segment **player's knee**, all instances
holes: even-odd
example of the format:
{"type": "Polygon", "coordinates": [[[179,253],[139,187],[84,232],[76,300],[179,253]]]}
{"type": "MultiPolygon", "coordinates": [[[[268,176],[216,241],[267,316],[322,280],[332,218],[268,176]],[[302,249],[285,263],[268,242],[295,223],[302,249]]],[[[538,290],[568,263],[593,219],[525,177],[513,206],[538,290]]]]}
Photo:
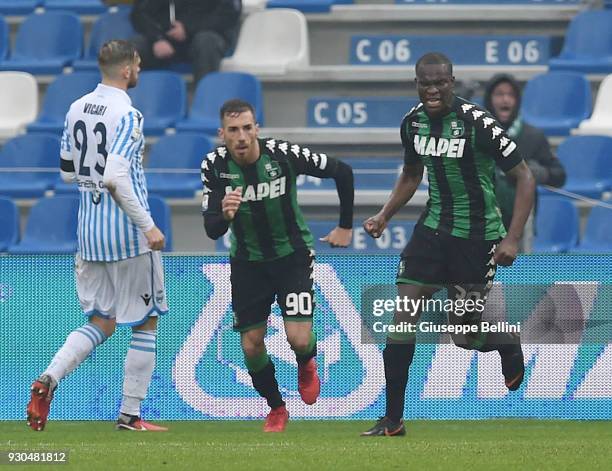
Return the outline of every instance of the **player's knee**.
{"type": "Polygon", "coordinates": [[[157,328],[157,317],[149,317],[144,323],[139,325],[132,328],[133,331],[138,330],[151,331],[155,331],[157,328]]]}
{"type": "Polygon", "coordinates": [[[294,351],[302,352],[308,349],[310,341],[310,331],[303,334],[301,333],[288,334],[287,337],[289,343],[291,347],[294,351]]]}
{"type": "Polygon", "coordinates": [[[265,350],[265,346],[264,342],[258,343],[253,343],[249,342],[245,343],[243,341],[242,348],[244,356],[250,358],[254,358],[260,356],[265,350]]]}
{"type": "Polygon", "coordinates": [[[104,333],[107,338],[112,336],[115,331],[116,325],[115,321],[112,319],[104,319],[96,316],[92,316],[88,322],[92,324],[104,333]]]}

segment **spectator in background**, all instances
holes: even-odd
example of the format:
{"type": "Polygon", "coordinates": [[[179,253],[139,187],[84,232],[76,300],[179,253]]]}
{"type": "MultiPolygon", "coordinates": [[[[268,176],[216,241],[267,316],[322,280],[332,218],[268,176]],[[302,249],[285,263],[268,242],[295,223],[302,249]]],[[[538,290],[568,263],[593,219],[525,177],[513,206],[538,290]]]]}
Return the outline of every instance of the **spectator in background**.
{"type": "MultiPolygon", "coordinates": [[[[493,77],[486,86],[484,100],[484,105],[500,123],[510,138],[514,139],[519,147],[522,156],[533,174],[537,184],[561,187],[565,182],[566,175],[561,163],[553,154],[547,139],[543,132],[523,121],[519,113],[521,102],[521,90],[515,79],[511,75],[501,74],[493,77]]],[[[515,184],[497,167],[496,172],[496,194],[499,206],[502,212],[502,219],[505,226],[509,227],[512,216],[515,191],[515,184]]],[[[530,252],[534,230],[532,216],[526,226],[519,246],[520,252],[530,252]]]]}
{"type": "Polygon", "coordinates": [[[163,68],[172,63],[181,62],[190,62],[193,66],[194,79],[196,83],[206,74],[218,70],[221,60],[234,44],[238,33],[241,10],[241,0],[135,0],[131,15],[132,24],[139,34],[133,41],[138,49],[144,69],[163,68]]]}

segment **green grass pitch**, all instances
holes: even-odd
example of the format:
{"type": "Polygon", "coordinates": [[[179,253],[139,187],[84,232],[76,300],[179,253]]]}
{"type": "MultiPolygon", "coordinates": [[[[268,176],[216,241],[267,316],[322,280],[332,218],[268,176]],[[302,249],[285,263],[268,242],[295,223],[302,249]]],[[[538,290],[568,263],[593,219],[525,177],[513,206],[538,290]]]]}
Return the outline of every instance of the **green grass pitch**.
{"type": "MultiPolygon", "coordinates": [[[[290,421],[285,434],[265,434],[261,432],[262,421],[228,421],[166,422],[170,429],[167,433],[117,432],[111,422],[49,422],[44,432],[33,432],[22,422],[0,422],[0,451],[30,451],[63,450],[70,452],[68,465],[54,466],[45,465],[42,469],[112,470],[117,469],[219,470],[226,469],[319,471],[329,469],[377,470],[382,469],[453,470],[481,470],[511,469],[522,470],[609,469],[612,462],[612,422],[516,420],[452,421],[414,421],[407,424],[408,436],[367,438],[357,436],[373,423],[360,421],[290,421]]],[[[15,469],[41,469],[42,465],[32,466],[19,466],[15,469]]]]}

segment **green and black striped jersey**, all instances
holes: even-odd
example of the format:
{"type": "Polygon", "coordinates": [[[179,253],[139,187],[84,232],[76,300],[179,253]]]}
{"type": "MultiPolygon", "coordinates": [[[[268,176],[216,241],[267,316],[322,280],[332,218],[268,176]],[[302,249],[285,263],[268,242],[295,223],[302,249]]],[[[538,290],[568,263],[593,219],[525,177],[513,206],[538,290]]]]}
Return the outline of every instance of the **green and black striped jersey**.
{"type": "Polygon", "coordinates": [[[324,154],[313,153],[307,148],[303,148],[285,141],[272,139],[259,139],[260,155],[258,160],[252,164],[241,167],[233,159],[225,146],[219,147],[204,158],[201,168],[201,174],[204,188],[203,212],[205,217],[221,214],[221,201],[225,194],[239,187],[242,188],[242,203],[230,224],[231,234],[230,258],[248,261],[273,260],[290,254],[299,249],[309,249],[313,247],[313,237],[305,221],[297,201],[296,177],[301,174],[311,175],[322,178],[334,177],[339,161],[324,154]]]}
{"type": "Polygon", "coordinates": [[[510,170],[522,160],[516,145],[490,113],[477,105],[455,96],[450,113],[442,117],[430,118],[421,103],[412,109],[403,119],[400,130],[402,142],[405,150],[404,162],[409,165],[421,162],[426,166],[429,183],[429,198],[426,209],[418,222],[426,226],[461,238],[485,240],[496,240],[506,235],[495,194],[495,163],[504,171],[510,170]]]}

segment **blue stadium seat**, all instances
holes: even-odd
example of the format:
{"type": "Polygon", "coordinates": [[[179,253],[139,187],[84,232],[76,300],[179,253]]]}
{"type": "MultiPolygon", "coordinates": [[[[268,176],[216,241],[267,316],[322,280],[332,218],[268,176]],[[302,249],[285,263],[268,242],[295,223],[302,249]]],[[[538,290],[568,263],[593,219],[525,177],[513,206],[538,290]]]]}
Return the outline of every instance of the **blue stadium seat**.
{"type": "Polygon", "coordinates": [[[185,116],[187,95],[185,82],[179,74],[168,71],[147,71],[141,73],[138,84],[135,88],[129,90],[128,92],[132,99],[133,105],[143,113],[144,119],[144,135],[163,135],[166,129],[174,127],[176,122],[180,120],[185,116]]]}
{"type": "Polygon", "coordinates": [[[204,135],[184,133],[186,134],[167,135],[160,138],[151,149],[146,169],[147,186],[150,194],[157,194],[165,197],[184,198],[193,198],[196,191],[202,188],[200,173],[200,167],[205,154],[213,150],[213,142],[204,135]],[[182,170],[188,170],[194,173],[172,173],[173,169],[182,170]],[[148,172],[152,169],[158,172],[148,172]],[[162,171],[166,168],[170,171],[162,171]]]}
{"type": "Polygon", "coordinates": [[[15,44],[10,58],[0,63],[0,70],[16,70],[28,72],[34,74],[57,74],[62,73],[64,68],[82,55],[83,31],[78,15],[66,12],[45,12],[45,13],[29,15],[20,26],[15,37],[15,44]]]}
{"type": "Polygon", "coordinates": [[[23,15],[32,13],[34,9],[42,4],[42,0],[0,0],[0,14],[7,15],[23,15]]]}
{"type": "Polygon", "coordinates": [[[98,70],[97,57],[99,50],[104,43],[112,39],[131,39],[135,34],[129,16],[130,12],[130,8],[119,8],[102,14],[95,23],[92,30],[89,41],[89,45],[83,58],[78,60],[74,61],[73,66],[76,70],[98,70]]]}
{"type": "Polygon", "coordinates": [[[592,109],[592,99],[589,81],[583,76],[574,72],[551,72],[536,76],[527,83],[523,95],[521,112],[526,122],[540,129],[548,135],[568,135],[571,128],[577,128],[581,121],[589,117],[592,109]]]}
{"type": "Polygon", "coordinates": [[[148,202],[151,215],[156,225],[165,236],[165,246],[164,251],[168,252],[172,252],[172,230],[171,211],[170,207],[163,198],[155,195],[150,195],[148,198],[148,202]]]}
{"type": "Polygon", "coordinates": [[[37,254],[42,253],[74,253],[77,249],[77,229],[79,197],[65,195],[40,199],[32,208],[29,214],[25,232],[20,243],[10,247],[8,252],[18,254],[33,253],[37,254]]]}
{"type": "Polygon", "coordinates": [[[533,248],[533,252],[552,252],[557,253],[570,251],[575,247],[578,241],[579,231],[579,219],[578,210],[571,200],[564,198],[551,196],[538,199],[538,204],[536,218],[536,234],[534,239],[533,248]]]}
{"type": "Polygon", "coordinates": [[[0,197],[0,252],[6,252],[9,247],[17,243],[19,235],[19,210],[11,198],[0,197]]]}
{"type": "Polygon", "coordinates": [[[70,11],[82,15],[93,15],[100,14],[106,11],[109,7],[104,4],[102,0],[44,0],[44,6],[46,10],[61,10],[70,11]]]}
{"type": "Polygon", "coordinates": [[[198,83],[190,110],[189,117],[179,122],[176,127],[178,132],[202,132],[215,135],[220,125],[219,118],[219,109],[224,102],[232,98],[240,98],[250,103],[255,107],[258,123],[263,126],[263,99],[260,81],[253,75],[239,72],[214,72],[207,75],[198,83]]]}
{"type": "Polygon", "coordinates": [[[59,164],[60,140],[58,136],[45,134],[34,134],[15,137],[7,142],[0,153],[0,167],[15,169],[10,172],[0,172],[0,194],[17,198],[34,198],[43,196],[45,192],[50,189],[57,178],[59,171],[59,164]],[[33,169],[41,171],[18,171],[19,166],[25,169],[33,169]]]}
{"type": "Polygon", "coordinates": [[[60,135],[62,131],[66,114],[72,102],[95,89],[96,85],[100,82],[101,78],[99,72],[76,72],[72,74],[59,75],[48,87],[45,95],[41,111],[36,121],[27,126],[27,132],[46,132],[60,135]]]}
{"type": "Polygon", "coordinates": [[[603,192],[608,191],[612,188],[612,157],[609,152],[612,147],[612,137],[602,136],[572,136],[563,141],[557,148],[557,154],[566,171],[567,179],[563,189],[586,196],[597,199],[601,197],[603,192]]]}
{"type": "Polygon", "coordinates": [[[9,28],[3,16],[0,15],[0,62],[4,60],[8,56],[10,43],[9,40],[9,28]]]}
{"type": "Polygon", "coordinates": [[[331,6],[334,2],[333,0],[268,0],[267,4],[267,8],[286,8],[295,9],[305,13],[329,13],[331,6]]]}
{"type": "Polygon", "coordinates": [[[596,206],[591,211],[588,218],[585,233],[579,245],[574,251],[583,252],[601,252],[612,253],[612,209],[596,206]]]}
{"type": "Polygon", "coordinates": [[[612,73],[612,11],[593,10],[580,13],[573,18],[566,33],[563,49],[558,57],[549,60],[549,69],[554,70],[572,70],[584,73],[612,73]]]}

